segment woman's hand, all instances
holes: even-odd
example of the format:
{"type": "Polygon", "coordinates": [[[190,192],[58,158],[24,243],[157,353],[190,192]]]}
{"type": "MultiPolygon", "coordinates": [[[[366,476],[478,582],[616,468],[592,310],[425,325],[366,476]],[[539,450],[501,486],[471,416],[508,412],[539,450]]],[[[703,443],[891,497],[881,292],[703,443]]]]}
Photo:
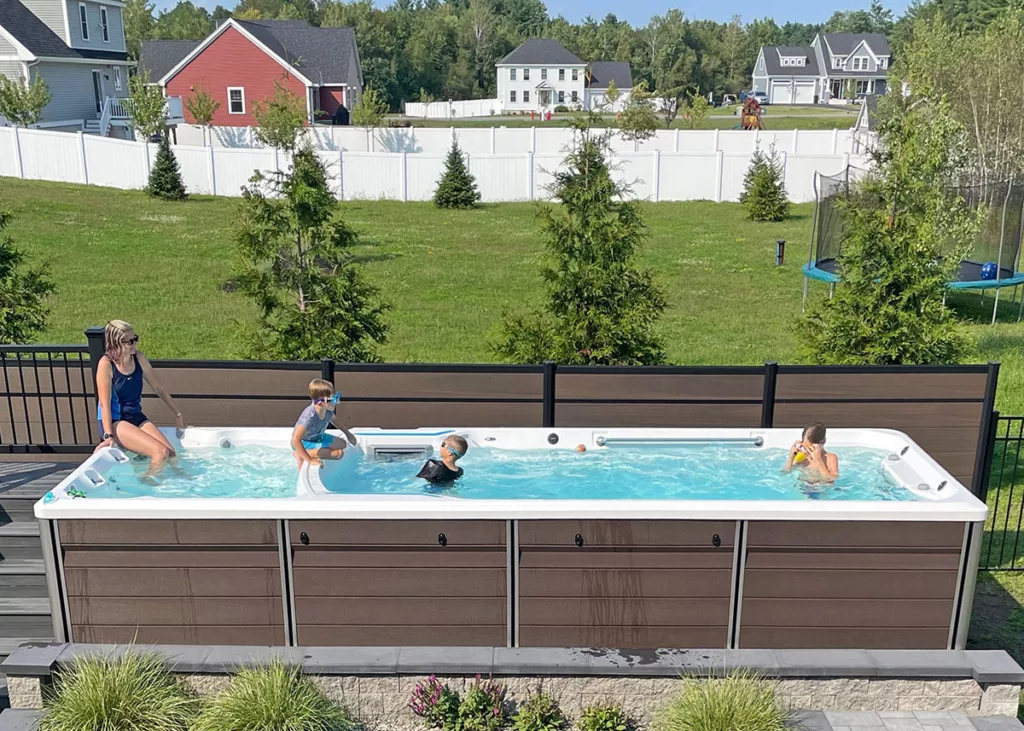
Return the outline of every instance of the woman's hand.
{"type": "Polygon", "coordinates": [[[789,453],[791,457],[795,457],[802,449],[802,442],[798,440],[794,442],[790,449],[789,453]]]}
{"type": "Polygon", "coordinates": [[[823,450],[820,444],[815,444],[811,446],[810,451],[809,458],[816,466],[826,468],[823,457],[823,450]]]}
{"type": "Polygon", "coordinates": [[[113,438],[109,438],[102,441],[96,448],[93,452],[97,452],[101,449],[114,446],[115,442],[113,438]]]}
{"type": "Polygon", "coordinates": [[[187,427],[186,421],[181,413],[176,414],[176,425],[179,430],[185,430],[187,427]]]}

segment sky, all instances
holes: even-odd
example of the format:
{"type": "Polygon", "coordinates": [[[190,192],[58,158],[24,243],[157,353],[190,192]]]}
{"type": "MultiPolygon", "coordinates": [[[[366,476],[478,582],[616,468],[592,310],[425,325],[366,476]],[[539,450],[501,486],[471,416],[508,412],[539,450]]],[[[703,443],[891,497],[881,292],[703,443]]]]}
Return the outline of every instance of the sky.
{"type": "MultiPolygon", "coordinates": [[[[852,0],[848,3],[840,4],[815,2],[815,0],[779,0],[770,4],[759,0],[720,0],[716,2],[702,2],[695,0],[683,3],[666,4],[663,0],[632,0],[624,6],[620,0],[545,0],[549,14],[553,17],[561,14],[571,22],[577,23],[588,14],[599,20],[610,12],[636,26],[645,26],[651,16],[663,14],[673,7],[678,7],[689,18],[727,22],[736,14],[746,21],[771,16],[781,25],[787,22],[822,23],[836,10],[868,9],[871,0],[852,0]]],[[[895,18],[902,14],[908,3],[904,0],[889,2],[883,0],[883,4],[893,11],[895,18]]],[[[155,0],[156,10],[164,10],[173,6],[177,0],[155,0]]],[[[217,5],[217,0],[193,0],[211,10],[217,5]]],[[[232,0],[220,0],[221,4],[230,9],[236,3],[232,0]]],[[[387,0],[374,0],[381,7],[388,5],[387,0]]]]}

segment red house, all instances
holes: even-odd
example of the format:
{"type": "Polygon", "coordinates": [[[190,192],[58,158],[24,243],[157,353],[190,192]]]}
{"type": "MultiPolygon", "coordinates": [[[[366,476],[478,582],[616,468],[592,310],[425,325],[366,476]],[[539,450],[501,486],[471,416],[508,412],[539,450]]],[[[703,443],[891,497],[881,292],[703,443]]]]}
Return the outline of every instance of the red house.
{"type": "MultiPolygon", "coordinates": [[[[179,96],[186,100],[202,88],[221,103],[211,124],[218,126],[254,126],[253,103],[273,97],[275,83],[280,83],[306,102],[308,118],[335,119],[340,123],[348,123],[348,112],[357,102],[363,89],[363,79],[354,32],[349,28],[318,28],[300,20],[266,21],[244,21],[229,19],[205,39],[197,41],[144,41],[139,61],[139,73],[148,73],[151,81],[160,85],[166,96],[179,96]]],[[[196,123],[186,109],[184,115],[187,122],[196,123]]]]}

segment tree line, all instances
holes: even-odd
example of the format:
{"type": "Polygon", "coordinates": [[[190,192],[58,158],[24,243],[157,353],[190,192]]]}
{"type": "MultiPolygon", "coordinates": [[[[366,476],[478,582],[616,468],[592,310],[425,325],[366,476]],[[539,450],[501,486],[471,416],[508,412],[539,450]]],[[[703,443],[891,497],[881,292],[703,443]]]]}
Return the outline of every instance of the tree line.
{"type": "Polygon", "coordinates": [[[688,18],[677,8],[651,18],[646,26],[634,26],[612,14],[574,24],[562,16],[550,17],[543,0],[396,0],[384,9],[374,7],[372,0],[240,0],[232,10],[218,5],[212,12],[187,0],[181,0],[171,9],[156,14],[150,0],[127,0],[124,14],[129,53],[136,57],[144,39],[200,39],[227,19],[301,19],[323,27],[352,27],[356,34],[366,85],[378,90],[393,110],[404,102],[449,99],[493,98],[496,92],[495,63],[529,37],[554,38],[584,61],[630,61],[635,82],[646,81],[648,88],[666,96],[736,92],[749,87],[752,68],[761,45],[808,45],[818,31],[892,33],[895,25],[892,13],[875,0],[869,10],[836,11],[825,24],[787,23],[780,25],[769,17],[744,23],[738,16],[726,23],[688,18]]]}

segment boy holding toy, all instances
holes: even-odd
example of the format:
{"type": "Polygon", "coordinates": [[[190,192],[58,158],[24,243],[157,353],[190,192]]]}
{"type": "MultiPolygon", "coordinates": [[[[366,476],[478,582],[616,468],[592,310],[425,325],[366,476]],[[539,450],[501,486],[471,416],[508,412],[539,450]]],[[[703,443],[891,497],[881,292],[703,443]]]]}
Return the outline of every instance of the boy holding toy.
{"type": "Polygon", "coordinates": [[[809,482],[833,482],[839,478],[838,458],[834,453],[826,452],[824,448],[826,437],[826,426],[820,422],[815,422],[806,427],[802,434],[801,440],[794,442],[782,471],[787,474],[795,467],[801,470],[801,478],[809,482]]]}
{"type": "MultiPolygon", "coordinates": [[[[309,383],[309,395],[312,403],[303,410],[295,425],[291,439],[291,446],[299,468],[307,462],[317,466],[325,459],[337,460],[343,457],[345,445],[342,441],[336,445],[333,437],[325,432],[334,416],[341,394],[334,391],[333,383],[317,378],[309,383]]],[[[355,446],[357,442],[356,437],[343,425],[339,427],[351,445],[355,446]]]]}

